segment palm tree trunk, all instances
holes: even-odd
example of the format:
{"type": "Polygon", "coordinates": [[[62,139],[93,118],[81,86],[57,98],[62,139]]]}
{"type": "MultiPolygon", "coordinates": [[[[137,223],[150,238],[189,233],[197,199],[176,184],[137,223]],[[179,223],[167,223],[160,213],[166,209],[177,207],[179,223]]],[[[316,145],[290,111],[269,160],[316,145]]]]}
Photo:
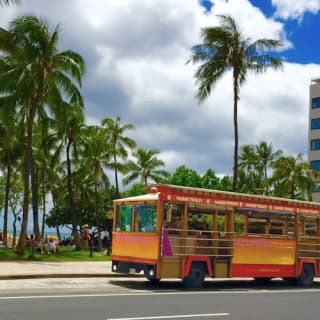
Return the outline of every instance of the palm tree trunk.
{"type": "Polygon", "coordinates": [[[43,201],[42,199],[43,203],[43,210],[42,208],[43,212],[42,222],[41,231],[41,236],[42,240],[44,238],[45,228],[46,211],[46,202],[45,185],[43,181],[42,185],[43,201]]]}
{"type": "Polygon", "coordinates": [[[95,207],[96,221],[98,233],[98,249],[100,253],[102,250],[102,243],[100,233],[101,235],[101,226],[99,216],[99,200],[98,189],[96,185],[95,188],[95,207]]]}
{"type": "Polygon", "coordinates": [[[236,192],[237,190],[237,186],[238,166],[238,122],[237,118],[238,110],[238,99],[239,101],[238,92],[238,80],[239,74],[236,68],[233,71],[233,81],[234,101],[234,157],[233,174],[233,178],[232,191],[236,192]]]}
{"type": "Polygon", "coordinates": [[[267,163],[265,163],[264,168],[264,172],[265,186],[266,186],[265,189],[265,195],[268,195],[269,193],[268,183],[267,170],[267,163]]]}
{"type": "Polygon", "coordinates": [[[24,176],[24,193],[23,206],[22,223],[21,230],[17,247],[17,253],[19,254],[23,254],[24,252],[27,235],[28,216],[29,200],[29,178],[28,169],[26,165],[24,176]]]}
{"type": "Polygon", "coordinates": [[[35,168],[33,156],[32,155],[31,166],[31,171],[30,169],[31,176],[32,196],[33,219],[33,223],[35,240],[38,241],[40,240],[39,216],[38,209],[38,177],[36,168],[35,168]]]}
{"type": "Polygon", "coordinates": [[[16,237],[17,229],[16,225],[17,221],[17,215],[18,214],[14,213],[13,226],[13,234],[12,247],[14,248],[16,244],[16,237]]]}
{"type": "MultiPolygon", "coordinates": [[[[33,217],[34,228],[33,230],[36,242],[40,240],[39,215],[38,212],[38,178],[34,160],[32,148],[33,144],[32,140],[33,129],[33,125],[37,109],[41,95],[43,91],[44,86],[43,79],[41,79],[40,85],[35,96],[33,100],[32,107],[30,113],[30,121],[31,125],[30,132],[31,136],[30,141],[31,147],[30,145],[31,151],[29,156],[30,158],[29,168],[29,172],[31,179],[32,201],[33,217]]],[[[28,130],[28,136],[29,134],[29,128],[28,130]]]]}
{"type": "Polygon", "coordinates": [[[59,226],[56,226],[56,230],[57,236],[59,240],[60,242],[61,240],[61,236],[59,228],[59,226]]]}
{"type": "Polygon", "coordinates": [[[76,248],[76,249],[80,250],[80,245],[79,236],[77,230],[77,217],[74,206],[74,197],[72,187],[72,174],[70,156],[71,142],[69,139],[66,150],[67,164],[67,185],[69,197],[69,208],[71,216],[72,222],[72,233],[76,248]]]}
{"type": "Polygon", "coordinates": [[[32,109],[29,114],[27,134],[27,150],[25,158],[24,184],[24,189],[23,208],[22,223],[20,235],[17,247],[17,254],[23,254],[24,252],[27,235],[28,216],[29,202],[29,190],[30,180],[29,182],[32,157],[32,131],[34,115],[35,112],[32,109]]]}
{"type": "MultiPolygon", "coordinates": [[[[114,159],[115,173],[115,177],[116,191],[116,195],[118,199],[119,196],[119,188],[118,179],[118,175],[117,160],[115,152],[114,155],[114,159]]],[[[115,151],[115,146],[114,149],[115,151]]]]}
{"type": "Polygon", "coordinates": [[[290,197],[291,199],[295,199],[295,185],[293,181],[291,188],[291,196],[290,197]]]}
{"type": "Polygon", "coordinates": [[[10,186],[11,174],[11,168],[10,161],[8,158],[7,173],[6,181],[5,200],[4,216],[3,233],[3,241],[5,246],[7,246],[8,234],[8,217],[9,199],[10,186]]]}

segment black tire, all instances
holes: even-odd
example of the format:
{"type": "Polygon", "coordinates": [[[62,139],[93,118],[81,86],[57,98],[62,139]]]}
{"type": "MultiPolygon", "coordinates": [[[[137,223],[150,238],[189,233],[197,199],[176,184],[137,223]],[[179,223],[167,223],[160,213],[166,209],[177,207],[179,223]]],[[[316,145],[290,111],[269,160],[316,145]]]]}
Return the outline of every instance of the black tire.
{"type": "Polygon", "coordinates": [[[314,272],[313,265],[311,264],[304,264],[300,275],[297,279],[297,282],[298,286],[305,287],[307,287],[312,286],[314,277],[314,272]]]}
{"type": "Polygon", "coordinates": [[[270,282],[272,278],[270,277],[256,277],[255,280],[256,283],[260,285],[264,285],[269,283],[270,282]]]}
{"type": "Polygon", "coordinates": [[[203,285],[204,280],[205,276],[205,268],[203,264],[201,263],[192,263],[192,265],[190,269],[189,275],[183,279],[183,287],[188,288],[201,288],[203,285]]]}

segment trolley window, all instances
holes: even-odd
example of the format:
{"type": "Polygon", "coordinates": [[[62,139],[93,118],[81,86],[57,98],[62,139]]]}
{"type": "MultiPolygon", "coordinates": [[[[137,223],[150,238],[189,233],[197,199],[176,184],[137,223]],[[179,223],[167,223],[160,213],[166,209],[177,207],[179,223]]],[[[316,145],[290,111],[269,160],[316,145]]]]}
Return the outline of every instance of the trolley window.
{"type": "Polygon", "coordinates": [[[120,205],[118,208],[118,214],[117,227],[117,231],[131,231],[132,220],[133,206],[131,205],[120,205]]]}
{"type": "Polygon", "coordinates": [[[152,232],[156,231],[157,215],[157,210],[155,205],[148,205],[142,204],[144,205],[136,205],[135,210],[135,224],[134,231],[139,232],[152,232]]]}

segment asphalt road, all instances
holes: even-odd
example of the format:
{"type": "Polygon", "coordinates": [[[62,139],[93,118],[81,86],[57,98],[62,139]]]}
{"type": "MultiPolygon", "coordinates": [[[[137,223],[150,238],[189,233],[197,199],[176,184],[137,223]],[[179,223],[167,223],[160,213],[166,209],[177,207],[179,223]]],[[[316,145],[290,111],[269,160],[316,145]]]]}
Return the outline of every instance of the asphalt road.
{"type": "Polygon", "coordinates": [[[320,319],[320,283],[309,289],[298,289],[281,281],[275,281],[267,286],[257,286],[253,281],[208,281],[203,289],[195,291],[182,289],[179,281],[162,282],[157,289],[143,279],[116,279],[92,278],[90,279],[62,279],[12,280],[6,283],[0,281],[0,319],[7,320],[96,320],[125,320],[188,319],[263,320],[277,319],[304,320],[312,319],[316,320],[320,319]]]}

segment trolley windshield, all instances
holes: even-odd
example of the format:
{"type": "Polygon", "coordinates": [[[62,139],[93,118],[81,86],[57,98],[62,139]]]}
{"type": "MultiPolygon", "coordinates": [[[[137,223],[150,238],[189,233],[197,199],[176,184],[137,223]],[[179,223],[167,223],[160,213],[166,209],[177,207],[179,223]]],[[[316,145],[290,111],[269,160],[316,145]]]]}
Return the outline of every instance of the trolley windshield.
{"type": "Polygon", "coordinates": [[[117,206],[116,215],[116,231],[135,232],[156,232],[157,216],[157,206],[154,204],[121,204],[117,206]]]}

